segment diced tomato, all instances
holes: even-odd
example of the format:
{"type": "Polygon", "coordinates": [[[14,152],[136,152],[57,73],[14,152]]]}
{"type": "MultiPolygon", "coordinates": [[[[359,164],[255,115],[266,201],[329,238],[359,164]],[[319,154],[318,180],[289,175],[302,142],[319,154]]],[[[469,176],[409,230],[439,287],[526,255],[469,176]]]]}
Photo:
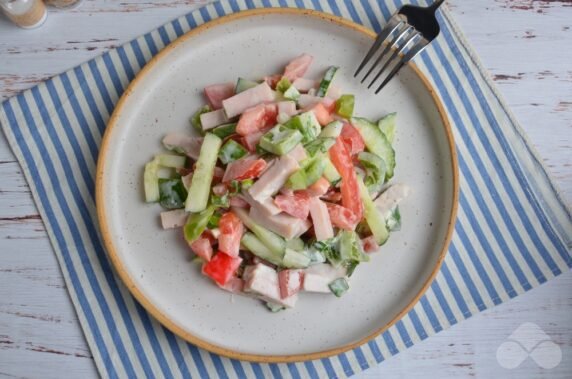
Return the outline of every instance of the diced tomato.
{"type": "Polygon", "coordinates": [[[267,164],[263,159],[241,159],[236,161],[232,162],[228,165],[224,174],[223,181],[224,183],[228,183],[232,180],[240,180],[253,179],[259,176],[262,171],[266,168],[267,164]]]}
{"type": "Polygon", "coordinates": [[[361,240],[363,248],[366,253],[373,253],[378,251],[379,247],[379,246],[376,241],[374,236],[369,236],[361,240]]]}
{"type": "Polygon", "coordinates": [[[234,95],[235,93],[235,83],[224,83],[222,84],[216,84],[208,86],[204,88],[204,92],[210,106],[214,110],[222,108],[222,101],[234,95]]]}
{"type": "Polygon", "coordinates": [[[275,125],[278,113],[276,104],[260,104],[256,106],[248,109],[241,115],[236,128],[236,133],[244,136],[264,130],[275,125]]]}
{"type": "Polygon", "coordinates": [[[233,257],[237,257],[239,253],[240,243],[244,230],[243,222],[232,212],[228,212],[223,215],[219,221],[219,228],[221,233],[218,239],[219,244],[217,249],[233,257]]]}
{"type": "Polygon", "coordinates": [[[278,273],[279,286],[280,290],[280,297],[283,299],[287,298],[299,292],[302,286],[303,278],[303,274],[301,270],[283,270],[278,273]]]}
{"type": "Polygon", "coordinates": [[[282,77],[282,75],[280,74],[274,74],[272,75],[266,76],[263,78],[269,86],[273,89],[275,89],[277,84],[280,80],[282,77]]]}
{"type": "Polygon", "coordinates": [[[202,258],[206,261],[210,261],[213,253],[211,242],[206,238],[199,238],[189,245],[196,255],[202,258]]]}
{"type": "Polygon", "coordinates": [[[315,182],[306,189],[299,192],[303,192],[310,197],[318,197],[322,196],[327,193],[330,187],[330,184],[328,180],[323,177],[322,177],[315,182]]]}
{"type": "Polygon", "coordinates": [[[326,203],[332,224],[337,227],[346,230],[353,231],[360,220],[356,217],[354,213],[349,209],[339,205],[330,203],[326,203]]]}
{"type": "Polygon", "coordinates": [[[283,211],[294,217],[299,218],[304,220],[308,218],[310,207],[309,199],[308,195],[303,192],[299,191],[289,195],[277,195],[274,200],[274,203],[283,211]]]}
{"type": "Polygon", "coordinates": [[[230,203],[231,207],[243,208],[247,208],[250,206],[249,205],[242,197],[236,196],[232,196],[230,199],[230,203]]]}
{"type": "Polygon", "coordinates": [[[346,122],[343,126],[340,136],[346,147],[352,156],[364,151],[365,147],[364,141],[361,135],[357,129],[352,125],[346,122]]]}
{"type": "Polygon", "coordinates": [[[243,259],[239,257],[231,257],[223,252],[219,252],[214,255],[210,261],[203,265],[202,273],[211,278],[219,284],[223,286],[227,284],[231,279],[239,267],[243,259]]]}
{"type": "Polygon", "coordinates": [[[228,281],[225,285],[216,284],[222,289],[235,294],[243,292],[244,284],[244,280],[240,278],[233,276],[228,281]]]}
{"type": "Polygon", "coordinates": [[[331,114],[328,110],[324,105],[324,104],[320,102],[312,107],[310,110],[313,112],[321,126],[324,126],[328,124],[334,120],[331,114]]]}
{"type": "Polygon", "coordinates": [[[285,68],[283,76],[287,78],[291,83],[298,78],[304,76],[307,70],[313,61],[313,57],[307,54],[302,54],[290,62],[285,68]]]}
{"type": "Polygon", "coordinates": [[[342,205],[352,211],[358,220],[361,220],[363,216],[363,204],[359,195],[360,191],[355,170],[353,165],[351,156],[349,152],[346,148],[341,137],[338,137],[335,144],[329,150],[330,157],[333,164],[341,176],[341,183],[342,205]]]}

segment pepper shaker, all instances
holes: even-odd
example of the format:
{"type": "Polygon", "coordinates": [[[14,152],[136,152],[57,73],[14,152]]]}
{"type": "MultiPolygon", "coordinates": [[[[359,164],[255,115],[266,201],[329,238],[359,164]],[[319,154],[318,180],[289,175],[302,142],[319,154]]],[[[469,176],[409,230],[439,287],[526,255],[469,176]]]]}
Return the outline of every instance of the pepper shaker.
{"type": "Polygon", "coordinates": [[[47,10],[42,0],[0,0],[0,8],[7,18],[20,27],[26,29],[32,29],[41,26],[47,18],[47,10]]]}

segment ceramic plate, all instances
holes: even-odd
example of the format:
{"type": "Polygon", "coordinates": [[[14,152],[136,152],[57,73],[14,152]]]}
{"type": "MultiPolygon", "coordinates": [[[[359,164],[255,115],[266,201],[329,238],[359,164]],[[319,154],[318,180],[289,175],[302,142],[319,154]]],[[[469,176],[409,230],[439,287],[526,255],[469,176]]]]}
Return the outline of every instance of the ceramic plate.
{"type": "Polygon", "coordinates": [[[141,304],[169,329],[187,340],[211,351],[235,358],[260,361],[291,361],[316,358],[336,354],[366,342],[394,323],[419,299],[440,267],[452,232],[457,200],[457,170],[451,131],[441,106],[425,79],[414,66],[406,67],[379,96],[375,96],[352,78],[353,71],[372,43],[373,32],[353,23],[317,12],[281,9],[252,11],[222,18],[194,30],[173,43],[147,65],[132,83],[120,101],[107,128],[98,162],[97,191],[98,216],[106,246],[117,272],[141,304]],[[351,290],[341,298],[320,294],[302,294],[295,309],[272,314],[258,301],[224,292],[200,274],[199,267],[189,261],[189,249],[185,244],[180,230],[162,231],[159,220],[160,205],[143,203],[143,165],[162,149],[160,140],[169,131],[190,131],[189,117],[203,103],[202,88],[211,83],[234,81],[237,77],[256,78],[281,71],[288,60],[304,52],[312,54],[316,61],[307,77],[319,78],[329,65],[341,66],[336,82],[345,92],[356,94],[356,115],[376,119],[390,112],[398,112],[398,125],[395,145],[397,165],[394,181],[409,184],[413,194],[400,206],[403,225],[368,263],[360,265],[351,279],[351,290]]]}

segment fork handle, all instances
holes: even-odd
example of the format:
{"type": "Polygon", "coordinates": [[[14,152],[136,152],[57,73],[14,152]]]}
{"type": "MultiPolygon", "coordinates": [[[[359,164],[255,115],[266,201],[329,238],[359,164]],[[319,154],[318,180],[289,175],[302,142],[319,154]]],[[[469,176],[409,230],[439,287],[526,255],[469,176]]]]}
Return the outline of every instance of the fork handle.
{"type": "Polygon", "coordinates": [[[438,0],[429,6],[429,9],[434,12],[440,7],[445,0],[438,0]]]}

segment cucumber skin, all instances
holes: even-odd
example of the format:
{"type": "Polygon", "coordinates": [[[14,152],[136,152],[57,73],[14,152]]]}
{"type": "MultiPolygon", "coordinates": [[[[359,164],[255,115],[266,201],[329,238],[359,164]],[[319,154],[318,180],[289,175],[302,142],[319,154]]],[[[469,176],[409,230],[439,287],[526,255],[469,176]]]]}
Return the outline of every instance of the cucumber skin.
{"type": "Polygon", "coordinates": [[[395,152],[391,144],[378,126],[363,118],[352,118],[352,125],[356,127],[360,133],[369,151],[377,155],[385,161],[386,165],[386,182],[393,177],[396,163],[395,160],[395,152]]]}
{"type": "Polygon", "coordinates": [[[203,142],[199,156],[188,193],[185,206],[186,211],[195,213],[203,211],[207,207],[214,171],[222,141],[219,137],[211,133],[207,133],[203,142]]]}
{"type": "Polygon", "coordinates": [[[379,246],[383,245],[389,237],[389,231],[387,227],[386,221],[377,208],[370,196],[367,188],[361,179],[357,179],[360,187],[360,196],[362,200],[364,208],[364,217],[376,240],[379,246]]]}
{"type": "Polygon", "coordinates": [[[328,90],[333,80],[338,69],[338,67],[334,66],[330,66],[332,67],[329,67],[324,76],[324,77],[320,83],[318,91],[316,95],[319,97],[323,97],[326,96],[328,90]]]}
{"type": "Polygon", "coordinates": [[[262,241],[253,234],[248,232],[243,235],[241,240],[241,244],[245,247],[251,252],[255,255],[276,265],[281,266],[283,259],[283,253],[277,254],[269,249],[262,241]]]}

